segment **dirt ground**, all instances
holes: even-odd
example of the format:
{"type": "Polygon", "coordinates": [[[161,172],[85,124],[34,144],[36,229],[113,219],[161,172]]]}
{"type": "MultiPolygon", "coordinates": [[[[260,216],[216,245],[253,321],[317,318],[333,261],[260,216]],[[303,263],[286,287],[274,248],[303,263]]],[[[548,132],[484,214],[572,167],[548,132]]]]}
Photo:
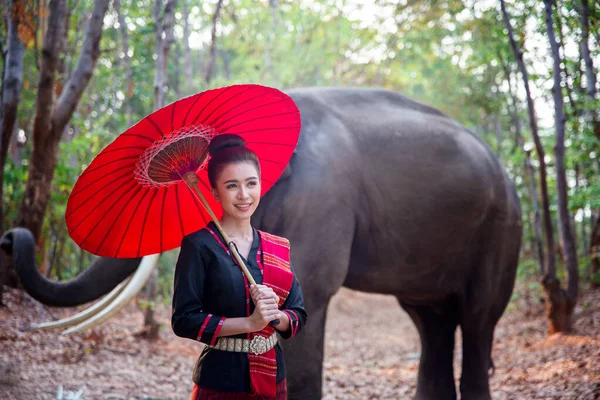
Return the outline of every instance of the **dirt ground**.
{"type": "MultiPolygon", "coordinates": [[[[20,329],[40,320],[41,308],[11,289],[3,296],[8,307],[0,308],[0,400],[85,399],[188,399],[191,386],[190,373],[202,344],[174,337],[169,326],[169,311],[165,306],[158,311],[162,326],[159,341],[151,342],[134,336],[142,325],[142,313],[132,304],[103,327],[80,334],[65,336],[56,331],[30,332],[20,329]]],[[[419,355],[419,338],[414,326],[393,297],[360,293],[343,289],[334,298],[330,306],[326,336],[326,352],[323,399],[407,399],[414,397],[419,355]]],[[[530,399],[570,399],[585,400],[600,399],[600,290],[585,294],[580,300],[576,313],[576,334],[546,336],[542,305],[538,304],[524,308],[511,307],[502,319],[496,331],[493,356],[496,367],[491,383],[494,400],[530,399]]],[[[74,311],[49,308],[45,313],[47,319],[69,315],[74,311]]],[[[456,349],[455,376],[460,377],[460,347],[456,349]]],[[[457,345],[460,346],[460,332],[457,332],[457,345]]]]}

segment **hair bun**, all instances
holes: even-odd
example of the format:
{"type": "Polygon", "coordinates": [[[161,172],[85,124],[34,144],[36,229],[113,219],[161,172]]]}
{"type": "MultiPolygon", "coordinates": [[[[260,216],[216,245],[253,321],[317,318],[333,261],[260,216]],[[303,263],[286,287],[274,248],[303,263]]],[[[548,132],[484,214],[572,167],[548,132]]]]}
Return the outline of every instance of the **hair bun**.
{"type": "Polygon", "coordinates": [[[245,147],[246,143],[241,137],[235,134],[222,134],[214,137],[211,141],[209,145],[209,153],[212,157],[218,152],[227,148],[236,147],[245,147]]]}

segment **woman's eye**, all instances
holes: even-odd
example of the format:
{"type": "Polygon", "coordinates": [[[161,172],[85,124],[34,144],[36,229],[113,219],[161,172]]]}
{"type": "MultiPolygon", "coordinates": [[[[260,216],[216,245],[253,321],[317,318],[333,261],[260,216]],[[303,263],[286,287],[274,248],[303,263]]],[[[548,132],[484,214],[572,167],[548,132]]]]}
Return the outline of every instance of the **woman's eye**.
{"type": "Polygon", "coordinates": [[[228,189],[232,189],[237,187],[237,185],[235,184],[230,184],[225,187],[228,189]]]}
{"type": "Polygon", "coordinates": [[[248,186],[256,186],[257,184],[257,182],[255,181],[250,181],[249,183],[248,181],[248,186]]]}

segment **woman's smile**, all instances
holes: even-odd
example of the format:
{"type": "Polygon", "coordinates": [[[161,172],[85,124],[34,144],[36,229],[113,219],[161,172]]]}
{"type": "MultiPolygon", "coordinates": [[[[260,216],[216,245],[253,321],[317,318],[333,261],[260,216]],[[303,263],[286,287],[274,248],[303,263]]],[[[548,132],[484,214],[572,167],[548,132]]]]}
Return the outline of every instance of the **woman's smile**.
{"type": "Polygon", "coordinates": [[[245,203],[243,204],[239,204],[235,205],[236,207],[237,208],[242,211],[249,211],[252,205],[252,203],[245,203]]]}
{"type": "Polygon", "coordinates": [[[219,175],[218,181],[213,193],[222,205],[225,217],[231,217],[235,219],[244,220],[249,219],[256,209],[259,203],[261,190],[259,174],[255,166],[249,162],[238,162],[227,165],[219,175]]]}

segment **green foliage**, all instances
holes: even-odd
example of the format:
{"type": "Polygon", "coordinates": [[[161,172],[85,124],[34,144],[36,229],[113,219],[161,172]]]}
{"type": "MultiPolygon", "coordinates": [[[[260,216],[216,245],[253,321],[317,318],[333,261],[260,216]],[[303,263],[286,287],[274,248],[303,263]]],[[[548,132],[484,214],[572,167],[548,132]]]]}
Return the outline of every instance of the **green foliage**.
{"type": "MultiPolygon", "coordinates": [[[[216,0],[196,3],[185,0],[179,2],[176,14],[175,41],[169,57],[167,102],[210,88],[234,83],[255,82],[285,89],[302,86],[377,86],[399,91],[412,98],[437,107],[479,135],[500,158],[514,182],[521,200],[525,228],[523,257],[518,271],[519,279],[528,280],[537,275],[537,265],[533,258],[533,202],[530,196],[524,149],[533,148],[522,84],[508,40],[505,26],[498,3],[471,0],[423,1],[279,0],[274,10],[267,1],[231,0],[224,2],[217,30],[215,69],[210,81],[204,80],[210,56],[210,36],[216,0]],[[192,35],[189,39],[192,79],[185,77],[183,26],[186,17],[189,21],[192,35]],[[189,15],[183,15],[184,1],[189,5],[189,15]],[[516,111],[513,107],[512,94],[516,94],[516,111]]],[[[110,9],[106,17],[100,56],[91,81],[72,119],[60,147],[43,239],[54,274],[63,278],[75,275],[90,262],[91,256],[78,249],[68,237],[64,221],[66,200],[77,177],[97,153],[128,127],[128,119],[136,122],[152,111],[155,62],[155,21],[152,13],[155,2],[122,0],[121,9],[127,28],[134,85],[127,86],[121,33],[115,9],[110,9]]],[[[585,94],[586,83],[578,50],[581,39],[580,22],[575,0],[559,2],[562,39],[568,51],[563,54],[563,63],[569,78],[563,89],[567,102],[566,161],[569,184],[569,206],[572,213],[580,215],[587,227],[593,211],[600,208],[600,141],[595,135],[591,121],[600,106],[600,99],[592,100],[585,94]]],[[[557,198],[554,154],[553,107],[551,100],[551,74],[542,9],[535,0],[506,2],[530,76],[541,128],[541,140],[546,153],[551,211],[555,221],[557,198]]],[[[10,226],[17,216],[27,176],[27,160],[30,150],[43,37],[40,32],[37,47],[27,47],[24,63],[24,86],[19,111],[19,125],[28,140],[20,146],[22,166],[10,158],[5,167],[5,225],[10,226]]],[[[65,71],[58,81],[65,83],[72,71],[81,47],[85,19],[93,0],[69,1],[71,9],[65,71]]],[[[173,269],[178,253],[174,249],[159,260],[159,289],[165,302],[170,301],[173,269]]],[[[600,50],[597,35],[591,34],[590,47],[596,60],[600,50]]],[[[532,161],[537,189],[539,183],[537,154],[533,150],[532,161]]],[[[591,15],[591,23],[598,24],[598,15],[591,15]]]]}
{"type": "Polygon", "coordinates": [[[538,266],[536,260],[532,258],[523,259],[519,264],[517,271],[517,275],[518,279],[526,281],[530,280],[539,275],[538,270],[538,266]]]}
{"type": "Polygon", "coordinates": [[[4,170],[4,200],[3,198],[4,214],[2,217],[4,220],[4,226],[11,226],[17,218],[22,197],[24,192],[25,184],[27,177],[27,166],[25,165],[16,166],[12,159],[8,158],[4,170]]]}

